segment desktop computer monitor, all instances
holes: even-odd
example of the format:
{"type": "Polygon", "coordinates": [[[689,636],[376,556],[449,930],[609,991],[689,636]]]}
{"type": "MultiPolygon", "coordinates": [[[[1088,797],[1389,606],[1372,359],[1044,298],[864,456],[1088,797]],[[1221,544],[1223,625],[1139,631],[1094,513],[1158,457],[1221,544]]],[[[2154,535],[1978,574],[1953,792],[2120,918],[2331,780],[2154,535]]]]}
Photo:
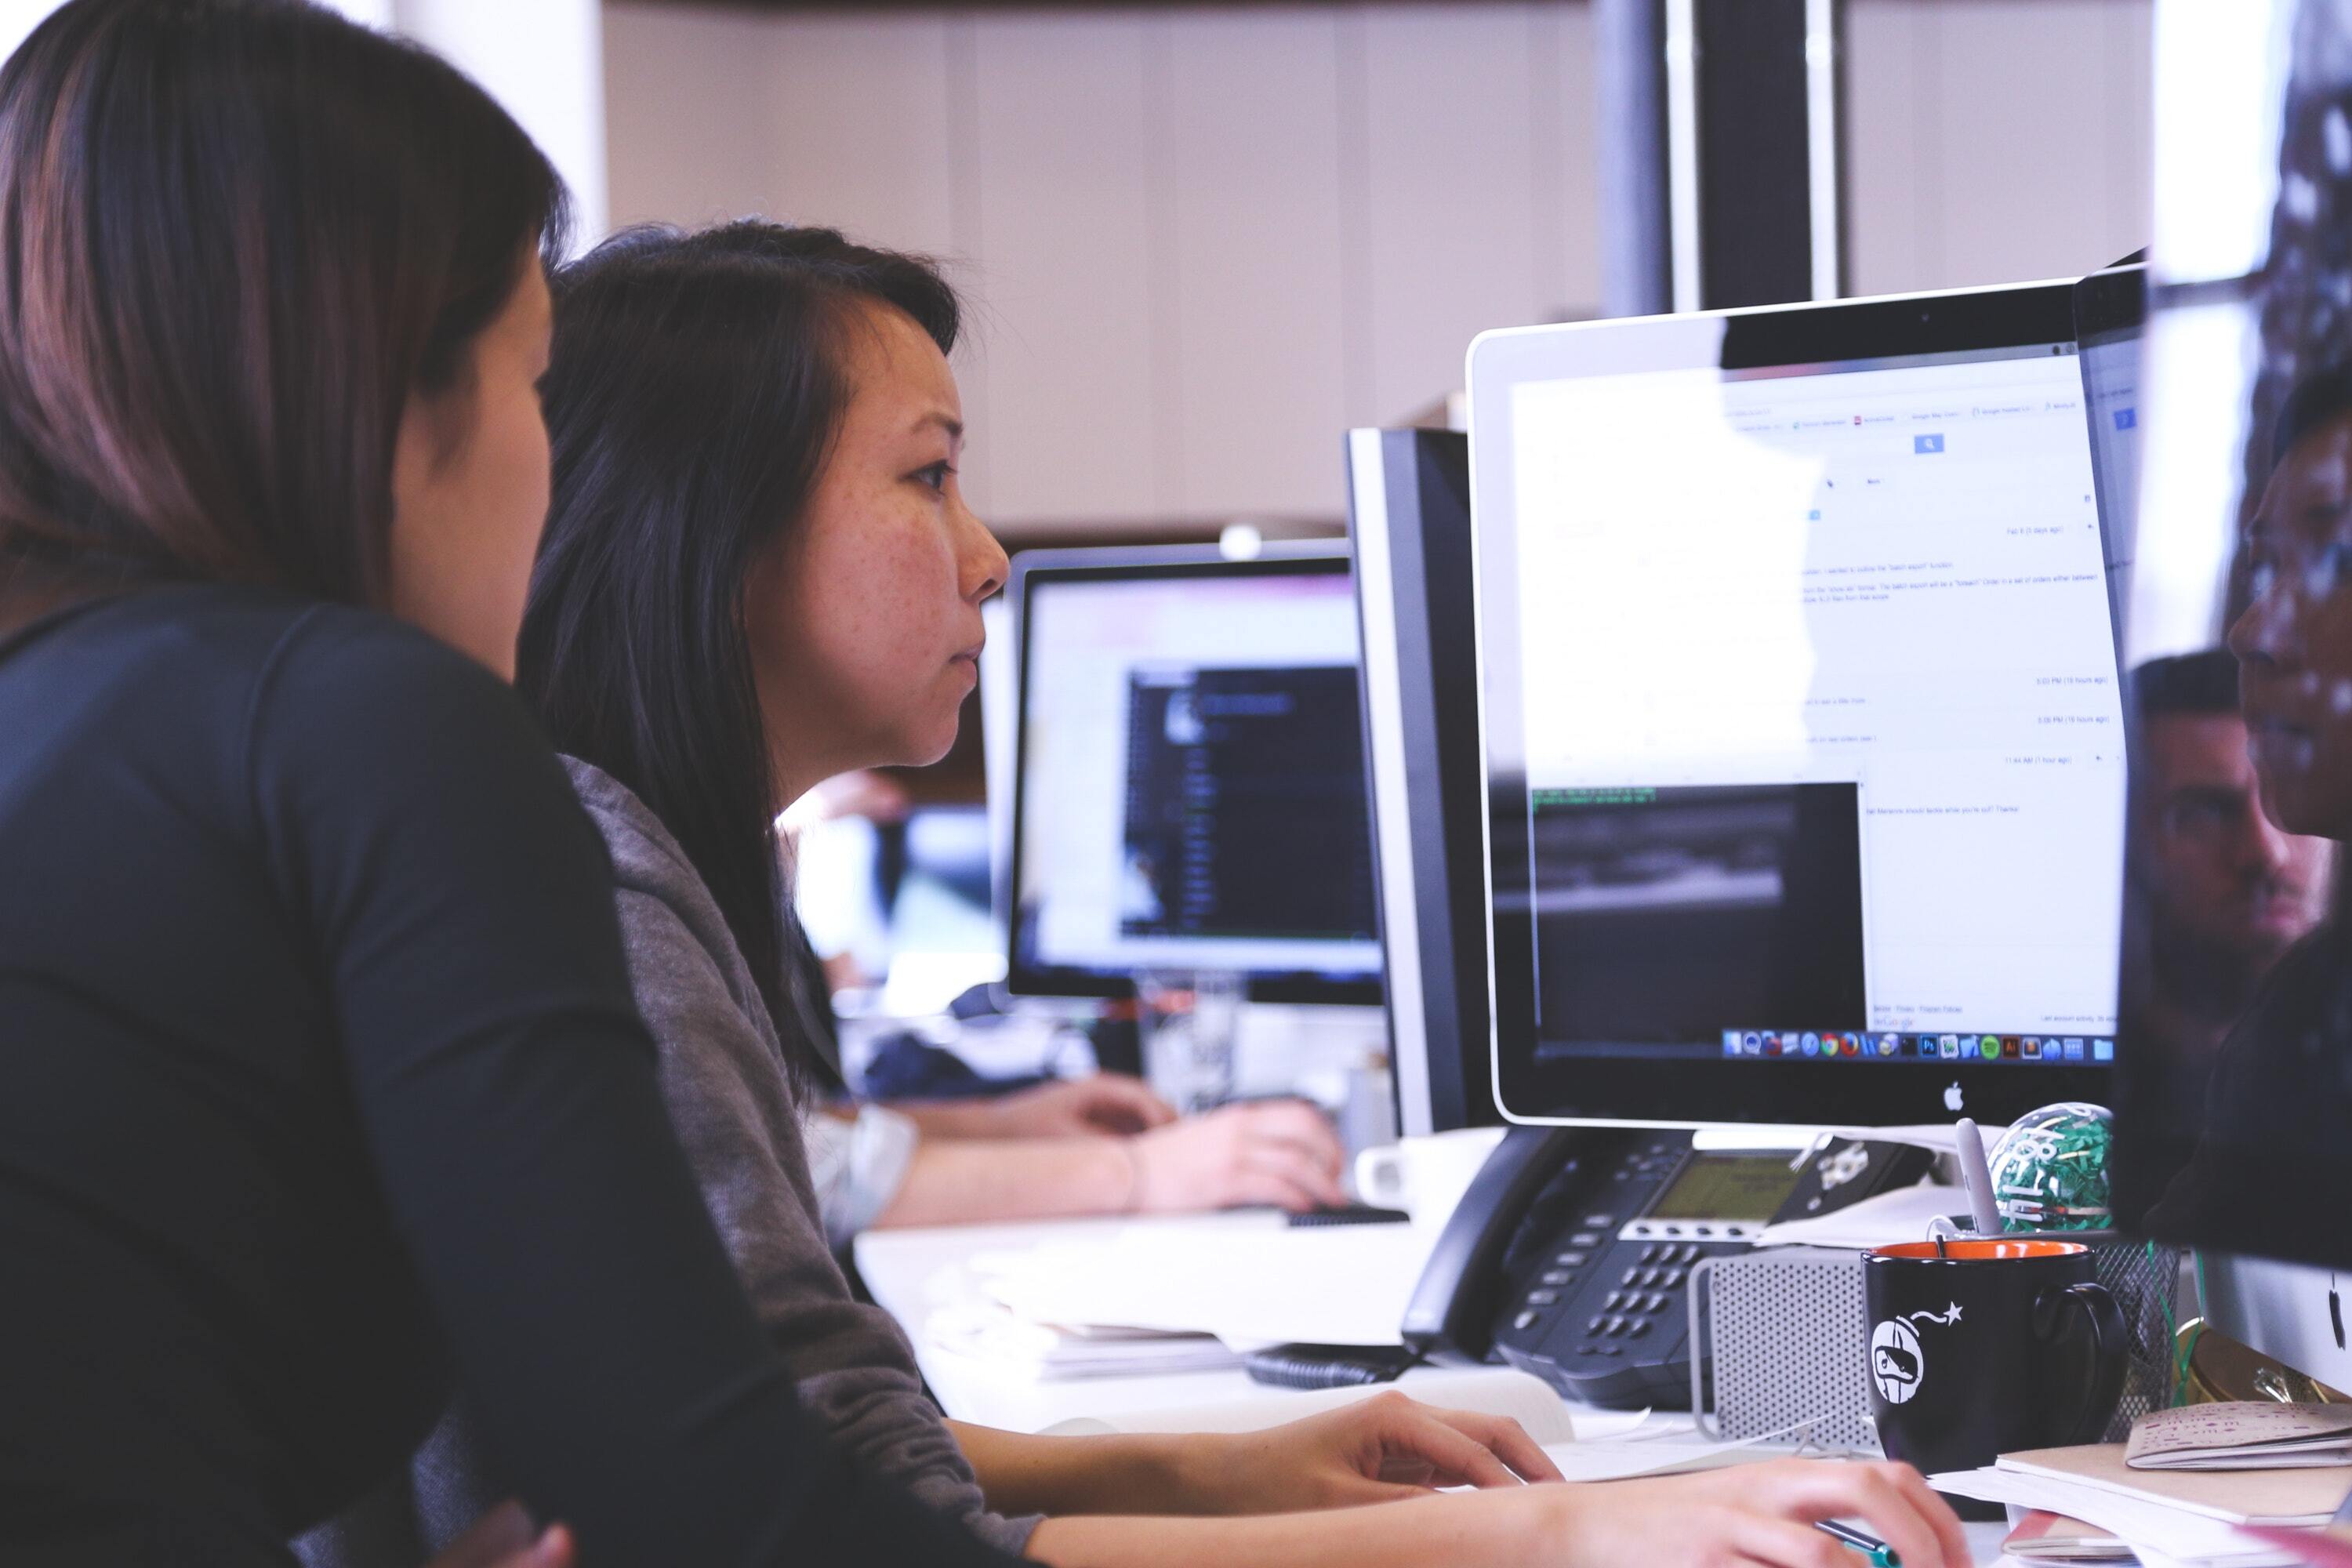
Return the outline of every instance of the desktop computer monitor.
{"type": "Polygon", "coordinates": [[[2344,152],[2352,93],[2352,22],[2336,7],[2260,5],[2229,28],[2285,46],[2214,54],[2189,9],[2159,8],[2157,47],[2158,221],[2150,257],[2140,406],[2146,426],[2125,644],[2136,740],[2126,900],[2137,951],[2125,971],[2114,1190],[2118,1221],[2158,1239],[2199,1249],[2206,1319],[2222,1331],[2337,1388],[2352,1388],[2343,1280],[2352,1256],[2352,947],[2342,846],[2352,834],[2352,163],[2344,152]]]}
{"type": "Polygon", "coordinates": [[[1410,1136],[1499,1123],[1488,1068],[1482,769],[1479,744],[1466,438],[1461,432],[1428,429],[1358,429],[1347,436],[1350,532],[1361,630],[1365,734],[1387,1001],[1400,1130],[1410,1136]]]}
{"type": "Polygon", "coordinates": [[[1254,1000],[1373,1005],[1380,1001],[1380,962],[1366,801],[1356,610],[1344,546],[1270,546],[1254,560],[1228,560],[1213,548],[1034,552],[1015,560],[1009,591],[1017,620],[1015,771],[1007,913],[1009,991],[1026,995],[1102,996],[1127,994],[1139,971],[1222,970],[1245,973],[1254,1000]]]}
{"type": "Polygon", "coordinates": [[[2115,641],[2070,287],[2060,283],[1486,333],[1470,349],[1471,482],[1476,540],[1496,1100],[1511,1120],[1887,1125],[1972,1115],[1993,1123],[2059,1100],[2105,1100],[2114,1057],[2126,756],[2115,641]]]}

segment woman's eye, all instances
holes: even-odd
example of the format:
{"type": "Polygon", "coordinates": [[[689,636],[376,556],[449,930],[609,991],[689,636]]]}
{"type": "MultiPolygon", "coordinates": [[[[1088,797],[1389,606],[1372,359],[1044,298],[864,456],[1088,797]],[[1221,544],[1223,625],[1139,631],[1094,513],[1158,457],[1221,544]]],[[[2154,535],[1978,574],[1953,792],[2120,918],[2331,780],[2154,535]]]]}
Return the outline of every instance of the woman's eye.
{"type": "Polygon", "coordinates": [[[950,463],[943,460],[918,470],[914,476],[919,481],[936,491],[943,491],[949,476],[956,471],[950,463]]]}

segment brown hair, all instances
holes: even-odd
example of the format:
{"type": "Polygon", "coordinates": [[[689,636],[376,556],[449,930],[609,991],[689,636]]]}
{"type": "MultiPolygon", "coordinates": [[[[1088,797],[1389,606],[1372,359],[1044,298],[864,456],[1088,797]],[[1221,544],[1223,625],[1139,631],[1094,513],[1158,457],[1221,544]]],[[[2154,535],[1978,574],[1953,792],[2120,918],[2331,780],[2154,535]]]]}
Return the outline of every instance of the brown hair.
{"type": "Polygon", "coordinates": [[[547,255],[560,248],[565,206],[560,178],[520,128],[478,88],[442,59],[300,0],[73,0],[45,20],[0,71],[0,588],[29,568],[79,584],[157,577],[251,582],[345,603],[379,604],[384,595],[394,447],[408,397],[463,383],[468,344],[509,300],[534,236],[547,255]]]}

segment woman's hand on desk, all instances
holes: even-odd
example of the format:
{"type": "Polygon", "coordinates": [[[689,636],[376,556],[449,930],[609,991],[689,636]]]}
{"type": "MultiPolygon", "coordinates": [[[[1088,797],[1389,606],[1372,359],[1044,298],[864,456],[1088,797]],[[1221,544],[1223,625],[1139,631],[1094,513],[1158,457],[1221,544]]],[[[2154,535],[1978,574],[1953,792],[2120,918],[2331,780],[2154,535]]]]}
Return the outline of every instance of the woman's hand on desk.
{"type": "Polygon", "coordinates": [[[1466,1486],[1487,1489],[1559,1479],[1561,1474],[1518,1423],[1506,1417],[1438,1409],[1392,1391],[1270,1429],[1206,1439],[1216,1446],[1203,1457],[1207,1472],[1197,1484],[1203,1507],[1225,1513],[1257,1514],[1313,1510],[1402,1500],[1434,1489],[1466,1486]]]}
{"type": "Polygon", "coordinates": [[[1349,1201],[1339,1181],[1345,1153],[1330,1125],[1318,1110],[1304,1101],[1275,1100],[1230,1106],[1139,1134],[1124,1144],[1133,1164],[1133,1194],[1126,1207],[1142,1213],[1186,1213],[1242,1205],[1273,1205],[1294,1212],[1342,1205],[1349,1201]]]}
{"type": "Polygon", "coordinates": [[[1900,1466],[1785,1460],[1668,1479],[1580,1485],[1526,1486],[1469,1493],[1429,1494],[1377,1507],[1244,1518],[1048,1518],[1030,1540],[1029,1555],[1048,1564],[1161,1568],[1231,1560],[1275,1568],[1425,1568],[1433,1563],[1486,1568],[1860,1568],[1863,1558],[1811,1524],[1823,1519],[1861,1519],[1901,1555],[1906,1568],[1969,1568],[1970,1558],[1958,1521],[1916,1474],[1900,1466]]]}
{"type": "Polygon", "coordinates": [[[1558,1494],[1566,1509],[1561,1562],[1583,1568],[1710,1568],[1727,1563],[1774,1568],[1861,1568],[1864,1559],[1852,1549],[1812,1526],[1822,1520],[1861,1520],[1893,1549],[1906,1568],[1968,1568],[1972,1561],[1960,1521],[1910,1467],[1897,1464],[1786,1460],[1733,1467],[1689,1476],[1567,1487],[1558,1494]]]}

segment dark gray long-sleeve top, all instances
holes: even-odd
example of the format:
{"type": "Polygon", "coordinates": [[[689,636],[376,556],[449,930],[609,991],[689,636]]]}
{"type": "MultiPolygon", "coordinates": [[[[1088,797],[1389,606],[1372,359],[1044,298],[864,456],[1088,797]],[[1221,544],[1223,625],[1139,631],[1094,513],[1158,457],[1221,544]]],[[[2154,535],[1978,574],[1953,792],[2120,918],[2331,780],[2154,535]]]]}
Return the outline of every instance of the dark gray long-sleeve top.
{"type": "MultiPolygon", "coordinates": [[[[972,1471],[921,1384],[908,1340],[885,1310],[856,1300],[828,1245],[804,1146],[800,1102],[773,1024],[718,907],[675,838],[631,791],[592,764],[566,758],[574,790],[606,844],[615,876],[615,902],[635,1000],[657,1047],[660,1088],[709,1210],[776,1352],[793,1373],[800,1397],[845,1454],[1006,1551],[1022,1552],[1037,1519],[1007,1520],[987,1511],[972,1471]]],[[[413,1478],[416,1542],[440,1547],[512,1490],[482,1447],[462,1401],[416,1458],[413,1478]]],[[[403,1500],[376,1499],[368,1513],[302,1543],[310,1568],[384,1568],[399,1560],[403,1500]]]]}
{"type": "Polygon", "coordinates": [[[843,1449],[875,1474],[894,1478],[942,1513],[962,1518],[982,1537],[1018,1553],[1038,1521],[987,1514],[972,1471],[922,1384],[902,1329],[882,1308],[856,1300],[830,1248],[803,1143],[802,1103],[785,1067],[780,1038],[717,905],[672,835],[631,791],[592,764],[566,758],[575,791],[604,839],[614,868],[617,909],[635,997],[658,1047],[661,1088],[712,1217],[777,1351],[794,1373],[800,1395],[843,1449]]]}

